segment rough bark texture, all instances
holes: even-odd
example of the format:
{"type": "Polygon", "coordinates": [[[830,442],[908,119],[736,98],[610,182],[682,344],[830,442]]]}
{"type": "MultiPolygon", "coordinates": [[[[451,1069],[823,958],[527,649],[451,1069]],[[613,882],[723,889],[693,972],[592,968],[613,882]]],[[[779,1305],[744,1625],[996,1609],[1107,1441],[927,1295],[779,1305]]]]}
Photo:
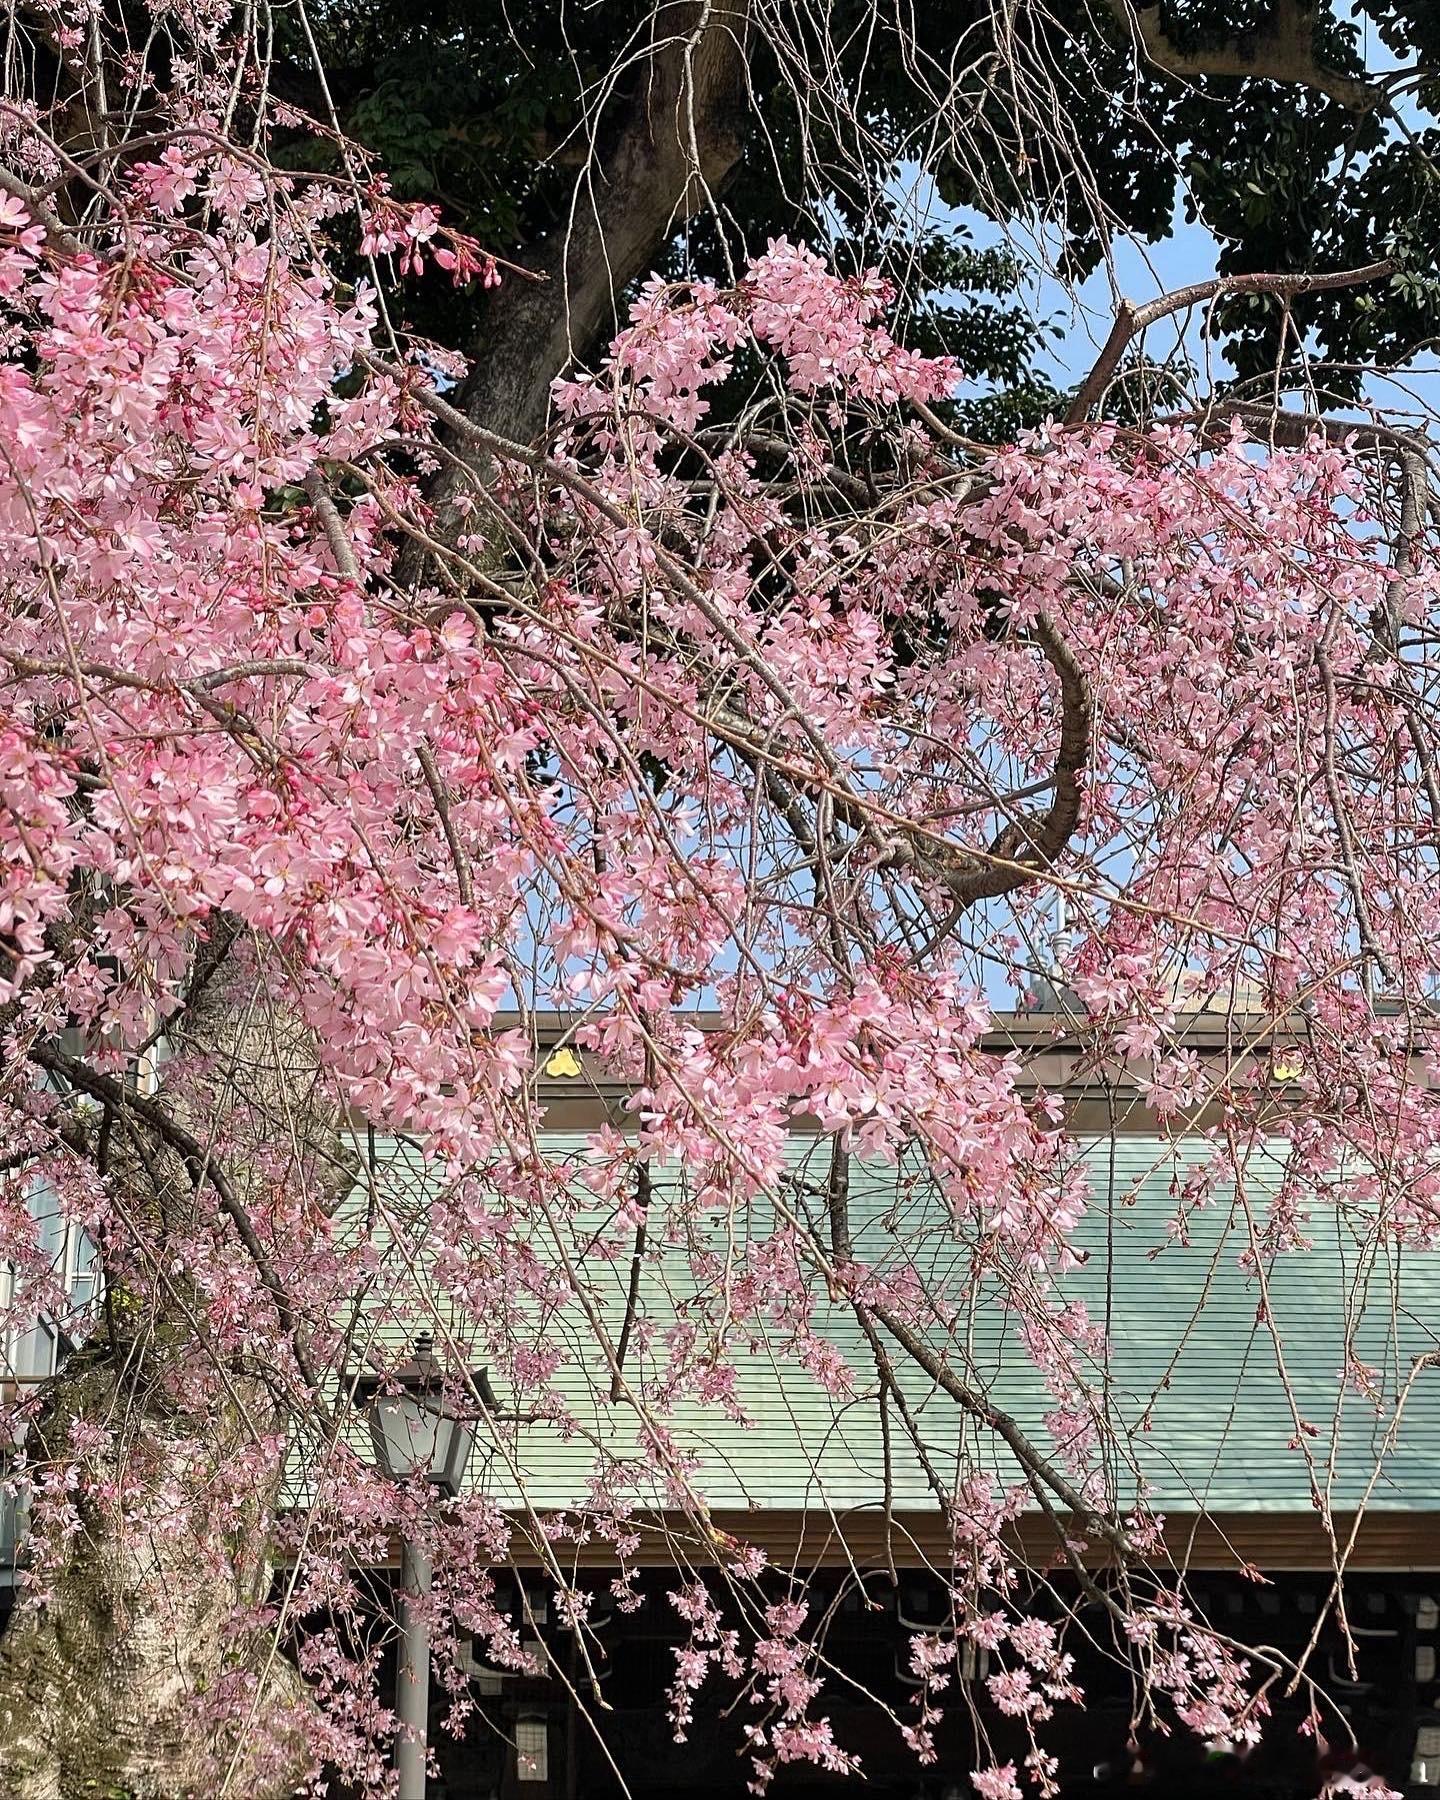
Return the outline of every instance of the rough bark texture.
{"type": "MultiPolygon", "coordinates": [[[[83,1509],[82,1526],[43,1605],[22,1610],[0,1646],[0,1790],[11,1800],[173,1800],[215,1791],[217,1766],[227,1765],[230,1746],[213,1741],[196,1716],[207,1695],[238,1666],[228,1629],[238,1606],[263,1596],[268,1585],[272,1497],[258,1492],[251,1515],[238,1531],[227,1519],[221,1539],[229,1552],[217,1566],[213,1527],[200,1500],[209,1469],[194,1466],[187,1441],[170,1439],[155,1388],[162,1385],[168,1356],[152,1348],[147,1393],[125,1394],[112,1356],[66,1373],[47,1421],[58,1437],[72,1417],[95,1421],[130,1407],[142,1411],[147,1439],[146,1480],[157,1491],[169,1480],[182,1483],[188,1515],[183,1534],[161,1536],[92,1508],[83,1509]]],[[[258,1643],[252,1651],[262,1682],[257,1718],[269,1722],[299,1701],[300,1678],[291,1665],[258,1643]]],[[[258,1799],[290,1792],[291,1781],[257,1776],[240,1754],[231,1791],[258,1799]]],[[[217,1420],[210,1444],[218,1467],[228,1452],[245,1447],[245,1426],[237,1416],[217,1420]]]]}
{"type": "MultiPolygon", "coordinates": [[[[538,281],[508,280],[487,306],[462,407],[472,420],[511,440],[530,443],[545,426],[551,382],[577,357],[584,357],[621,322],[625,287],[652,267],[675,231],[718,194],[739,163],[745,97],[748,0],[693,4],[658,6],[653,24],[652,55],[640,60],[614,139],[581,175],[570,216],[523,258],[538,281]]],[[[453,470],[442,477],[434,494],[442,532],[455,524],[444,508],[464,477],[453,470]]]]}
{"type": "Polygon", "coordinates": [[[1239,80],[1258,78],[1312,88],[1358,114],[1369,113],[1388,104],[1384,83],[1357,78],[1327,66],[1317,57],[1315,46],[1316,22],[1313,5],[1303,0],[1274,0],[1261,26],[1246,33],[1246,41],[1228,41],[1197,49],[1183,49],[1169,36],[1164,25],[1164,11],[1159,4],[1136,6],[1132,0],[1109,0],[1110,10],[1134,40],[1145,61],[1163,73],[1186,80],[1211,76],[1239,80]]]}
{"type": "MultiPolygon", "coordinates": [[[[255,1800],[288,1794],[302,1769],[300,1747],[283,1722],[304,1701],[301,1680],[264,1633],[237,1644],[231,1629],[238,1609],[265,1596],[272,1580],[271,1541],[283,1461],[286,1392],[258,1363],[209,1355],[183,1272],[134,1286],[107,1270],[110,1289],[103,1322],[58,1379],[28,1446],[37,1472],[67,1456],[74,1424],[105,1429],[110,1441],[90,1462],[91,1474],[114,1479],[123,1503],[91,1490],[76,1496],[78,1521],[36,1603],[20,1606],[0,1646],[0,1792],[9,1800],[174,1800],[217,1791],[217,1771],[230,1770],[229,1792],[255,1800]],[[204,1701],[221,1680],[254,1683],[256,1729],[237,1752],[204,1726],[204,1701]],[[224,1472],[269,1442],[238,1516],[223,1506],[224,1472]],[[279,1740],[261,1728],[280,1720],[279,1740]]],[[[265,974],[243,946],[196,1000],[160,1094],[114,1114],[109,1173],[115,1192],[159,1245],[204,1223],[236,1236],[214,1182],[164,1130],[211,1142],[234,1208],[244,1210],[277,1175],[328,1203],[345,1184],[336,1111],[314,1079],[315,1057],[305,1034],[265,1005],[265,974]],[[266,1124],[283,1120],[284,1161],[278,1166],[266,1124]]],[[[54,1503],[41,1497],[35,1519],[43,1538],[54,1503]]]]}

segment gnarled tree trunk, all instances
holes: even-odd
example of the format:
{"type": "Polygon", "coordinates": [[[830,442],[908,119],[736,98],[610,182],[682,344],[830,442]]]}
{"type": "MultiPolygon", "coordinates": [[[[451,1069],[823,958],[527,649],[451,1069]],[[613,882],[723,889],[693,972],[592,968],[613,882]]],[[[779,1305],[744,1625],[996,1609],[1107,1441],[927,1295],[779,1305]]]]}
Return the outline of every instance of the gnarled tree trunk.
{"type": "MultiPolygon", "coordinates": [[[[622,322],[625,288],[650,269],[679,228],[716,199],[740,161],[746,92],[747,0],[720,5],[667,0],[657,7],[651,27],[652,55],[635,59],[626,103],[613,126],[601,120],[602,150],[581,173],[570,214],[524,257],[525,266],[538,280],[508,279],[486,305],[462,404],[469,418],[493,432],[528,444],[546,422],[551,384],[576,357],[585,357],[622,322]]],[[[444,509],[465,477],[449,468],[433,490],[442,530],[455,524],[444,509]]]]}
{"type": "Polygon", "coordinates": [[[253,1450],[248,1426],[238,1413],[211,1417],[203,1460],[195,1457],[195,1419],[173,1416],[167,1392],[184,1385],[188,1348],[158,1341],[142,1352],[143,1372],[135,1385],[108,1341],[85,1353],[60,1380],[43,1436],[62,1455],[70,1422],[129,1415],[139,1429],[122,1433],[127,1490],[143,1482],[152,1518],[81,1503],[78,1529],[38,1602],[25,1602],[0,1647],[0,1789],[12,1800],[93,1800],[99,1796],[170,1800],[216,1791],[217,1779],[234,1759],[231,1792],[258,1797],[288,1795],[304,1765],[304,1747],[288,1720],[304,1701],[300,1676],[266,1639],[236,1643],[230,1633],[238,1611],[265,1596],[271,1575],[270,1544],[278,1469],[269,1492],[257,1490],[246,1518],[208,1519],[205,1488],[228,1459],[253,1450]],[[224,1683],[254,1685],[257,1731],[251,1744],[222,1741],[204,1726],[207,1701],[224,1683]]]}
{"type": "Polygon", "coordinates": [[[9,1800],[169,1800],[226,1790],[256,1800],[288,1794],[305,1768],[303,1684],[266,1629],[242,1628],[246,1610],[265,1602],[273,1577],[273,1538],[289,1418],[308,1360],[256,1217],[277,1184],[329,1208],[347,1187],[337,1108],[328,1097],[308,1034],[269,1003],[263,951],[243,938],[188,1008],[158,1093],[136,1096],[54,1049],[36,1056],[107,1106],[106,1173],[139,1254],[110,1263],[102,1321],[57,1379],[27,1444],[36,1483],[34,1582],[0,1644],[0,1792],[9,1800]],[[221,1343],[206,1318],[183,1247],[208,1238],[221,1253],[249,1261],[258,1295],[250,1343],[221,1343]],[[217,1695],[248,1694],[251,1729],[227,1736],[208,1717],[217,1695]],[[73,1464],[81,1480],[68,1488],[56,1479],[73,1464]]]}

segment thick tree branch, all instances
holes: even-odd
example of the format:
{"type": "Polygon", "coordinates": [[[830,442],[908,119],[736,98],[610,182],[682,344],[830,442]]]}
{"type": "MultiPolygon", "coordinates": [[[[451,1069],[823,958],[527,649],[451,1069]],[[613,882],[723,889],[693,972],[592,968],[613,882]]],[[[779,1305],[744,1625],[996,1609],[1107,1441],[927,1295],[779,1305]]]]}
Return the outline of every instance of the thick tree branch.
{"type": "Polygon", "coordinates": [[[43,230],[48,247],[53,251],[72,256],[80,254],[84,247],[79,239],[63,222],[43,194],[0,166],[0,191],[20,200],[43,230]]]}
{"type": "MultiPolygon", "coordinates": [[[[1082,805],[1081,776],[1091,753],[1093,707],[1088,681],[1052,620],[1042,613],[1031,635],[1059,679],[1060,727],[1051,803],[1041,820],[1013,819],[986,851],[954,848],[935,832],[892,814],[882,818],[853,791],[829,745],[796,712],[787,685],[719,610],[684,561],[658,541],[653,545],[656,565],[770,691],[817,755],[821,779],[807,778],[787,762],[783,770],[789,779],[823,794],[834,818],[875,839],[882,865],[914,868],[945,887],[960,907],[1002,896],[1025,884],[1057,858],[1078,824],[1082,805]]],[[[632,523],[597,486],[572,466],[537,449],[510,440],[470,420],[431,390],[418,388],[415,399],[451,431],[500,463],[512,463],[560,484],[623,530],[632,523]]],[[[733,743],[772,765],[776,760],[772,744],[735,715],[716,710],[709,722],[733,743]]],[[[375,368],[389,368],[381,359],[369,358],[375,368]]]]}
{"type": "Polygon", "coordinates": [[[1166,32],[1159,4],[1135,7],[1127,0],[1109,0],[1110,10],[1130,36],[1141,57],[1158,71],[1184,79],[1211,77],[1268,80],[1321,92],[1348,110],[1364,114],[1386,106],[1388,97],[1382,85],[1338,71],[1321,62],[1315,52],[1315,14],[1299,0],[1275,0],[1264,29],[1208,47],[1182,47],[1166,32]]]}
{"type": "Polygon", "coordinates": [[[206,1181],[215,1191],[221,1212],[230,1220],[276,1310],[278,1321],[289,1339],[297,1366],[311,1392],[312,1403],[324,1419],[330,1417],[319,1377],[301,1339],[298,1320],[289,1297],[242,1201],[208,1149],[163,1107],[142,1095],[127,1092],[120,1083],[92,1069],[88,1064],[53,1045],[41,1044],[30,1049],[30,1060],[47,1072],[63,1076],[72,1086],[111,1107],[117,1116],[131,1115],[178,1155],[192,1183],[198,1188],[206,1181]]]}
{"type": "MultiPolygon", "coordinates": [[[[664,0],[650,17],[648,41],[635,54],[618,130],[607,146],[588,157],[568,216],[524,260],[541,282],[506,282],[488,303],[479,322],[475,360],[459,406],[465,417],[510,438],[529,443],[544,429],[551,384],[576,356],[584,356],[621,321],[626,287],[652,267],[672,234],[713,198],[738,165],[742,142],[750,0],[664,0]]],[[[467,476],[453,465],[439,476],[432,492],[443,537],[456,526],[449,509],[467,476]]],[[[414,575],[420,559],[411,557],[403,572],[414,575]]]]}
{"type": "Polygon", "coordinates": [[[618,1403],[624,1393],[623,1370],[638,1309],[640,1283],[646,1246],[648,1217],[652,1199],[652,1182],[649,1164],[643,1160],[636,1165],[636,1187],[635,1202],[638,1215],[628,1283],[625,1311],[616,1347],[610,1394],[612,1403],[618,1403]]]}
{"type": "Polygon", "coordinates": [[[909,1324],[885,1306],[871,1306],[870,1314],[944,1393],[999,1436],[1011,1450],[1033,1489],[1049,1489],[1090,1534],[1104,1541],[1123,1558],[1129,1561],[1135,1553],[1123,1528],[1090,1504],[1074,1483],[1032,1444],[1015,1419],[970,1387],[951,1368],[945,1358],[909,1324]]]}
{"type": "Polygon", "coordinates": [[[1173,314],[1233,294],[1262,294],[1285,298],[1368,283],[1395,273],[1397,264],[1387,259],[1350,270],[1308,274],[1251,273],[1211,279],[1185,286],[1138,307],[1124,300],[1100,355],[1066,412],[1066,423],[1081,423],[1104,395],[1131,341],[1148,327],[1173,314]]]}

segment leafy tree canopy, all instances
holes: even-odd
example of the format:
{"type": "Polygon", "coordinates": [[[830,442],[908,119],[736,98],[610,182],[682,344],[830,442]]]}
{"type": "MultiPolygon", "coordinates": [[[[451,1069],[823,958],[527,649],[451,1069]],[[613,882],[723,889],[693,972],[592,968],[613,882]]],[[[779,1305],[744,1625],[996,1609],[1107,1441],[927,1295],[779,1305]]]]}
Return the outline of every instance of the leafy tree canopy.
{"type": "MultiPolygon", "coordinates": [[[[993,8],[982,0],[952,0],[906,9],[839,0],[818,20],[787,0],[776,0],[733,23],[745,46],[747,93],[737,112],[741,151],[727,179],[668,242],[669,271],[728,276],[735,258],[780,230],[824,241],[841,268],[880,260],[902,277],[912,343],[956,354],[989,395],[969,402],[966,427],[996,437],[1054,407],[1058,397],[1045,372],[1046,329],[1018,299],[1026,267],[1011,243],[1020,231],[1043,243],[1064,279],[1093,273],[1119,234],[1154,244],[1184,219],[1214,234],[1219,273],[1324,271],[1392,256],[1398,266],[1388,285],[1296,297],[1284,312],[1262,295],[1229,299],[1209,321],[1239,379],[1262,380],[1302,342],[1328,366],[1312,372],[1329,404],[1358,397],[1361,365],[1402,363],[1436,334],[1440,297],[1431,248],[1440,234],[1440,10],[1423,0],[1307,5],[1300,0],[1191,0],[1132,13],[1121,0],[1073,8],[993,8]]],[[[549,0],[516,9],[452,0],[324,0],[312,28],[340,122],[377,153],[399,197],[439,200],[484,243],[523,262],[538,238],[563,229],[605,173],[605,157],[646,82],[655,8],[636,0],[580,8],[549,0]]],[[[417,325],[453,339],[473,299],[438,287],[411,303],[417,325]]],[[[287,45],[296,92],[317,106],[311,48],[293,19],[287,45]]]]}

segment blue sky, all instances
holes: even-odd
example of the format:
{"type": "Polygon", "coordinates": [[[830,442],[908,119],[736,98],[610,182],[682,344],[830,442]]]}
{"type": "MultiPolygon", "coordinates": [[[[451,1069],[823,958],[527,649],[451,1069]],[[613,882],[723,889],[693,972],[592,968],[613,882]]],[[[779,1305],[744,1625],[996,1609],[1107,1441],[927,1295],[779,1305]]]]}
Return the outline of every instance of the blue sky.
{"type": "MultiPolygon", "coordinates": [[[[1153,244],[1118,236],[1110,246],[1108,259],[1075,291],[1054,277],[1052,248],[1042,238],[1012,229],[1006,232],[978,213],[953,209],[940,200],[922,170],[914,166],[906,173],[906,200],[912,223],[953,224],[961,227],[967,239],[981,248],[1005,242],[1021,254],[1029,267],[1029,282],[1021,296],[1037,319],[1058,325],[1062,332],[1039,362],[1062,389],[1081,378],[1096,359],[1122,297],[1138,305],[1177,288],[1216,275],[1219,244],[1201,222],[1185,218],[1183,196],[1178,198],[1169,236],[1153,244]]],[[[1373,381],[1369,386],[1370,401],[1388,414],[1408,413],[1410,422],[1440,416],[1440,357],[1429,352],[1399,378],[1373,381]]],[[[1205,344],[1201,313],[1154,328],[1148,342],[1153,361],[1175,346],[1180,328],[1195,367],[1222,379],[1229,371],[1216,346],[1205,344]]],[[[1423,130],[1436,122],[1417,107],[1413,93],[1395,96],[1398,130],[1423,130]]],[[[1376,70],[1394,68],[1394,59],[1372,44],[1363,44],[1367,59],[1376,70]]],[[[1377,240],[1376,257],[1384,253],[1377,240]]]]}
{"type": "MultiPolygon", "coordinates": [[[[1028,246],[1012,237],[1011,244],[1025,254],[1030,276],[1022,298],[1037,319],[1052,321],[1062,332],[1039,361],[1061,388],[1081,379],[1097,357],[1122,298],[1139,305],[1188,284],[1212,278],[1217,272],[1218,244],[1202,223],[1187,221],[1177,205],[1170,236],[1152,245],[1121,237],[1112,244],[1109,259],[1075,291],[1049,273],[1043,246],[1028,246]]],[[[1440,414],[1440,357],[1426,352],[1401,375],[1372,380],[1367,386],[1372,403],[1390,414],[1405,414],[1413,423],[1440,414]]],[[[1232,372],[1216,344],[1206,342],[1202,331],[1203,308],[1153,327],[1146,341],[1156,361],[1175,345],[1181,332],[1195,366],[1218,380],[1232,372]]],[[[957,214],[937,203],[933,217],[954,219],[981,246],[1000,243],[1002,234],[992,223],[975,215],[957,214]]]]}

